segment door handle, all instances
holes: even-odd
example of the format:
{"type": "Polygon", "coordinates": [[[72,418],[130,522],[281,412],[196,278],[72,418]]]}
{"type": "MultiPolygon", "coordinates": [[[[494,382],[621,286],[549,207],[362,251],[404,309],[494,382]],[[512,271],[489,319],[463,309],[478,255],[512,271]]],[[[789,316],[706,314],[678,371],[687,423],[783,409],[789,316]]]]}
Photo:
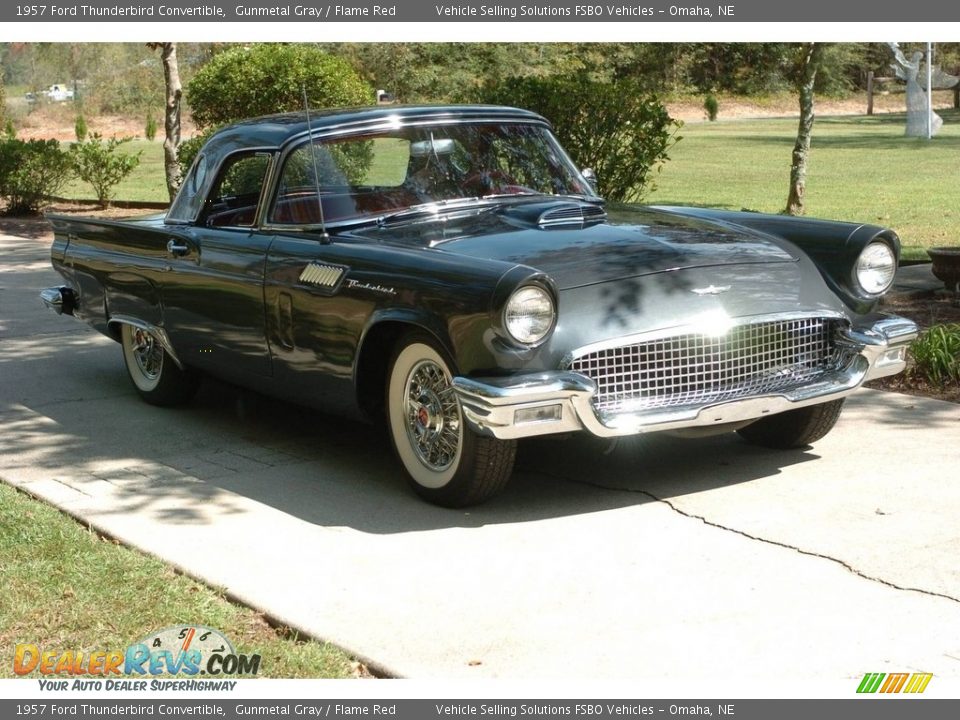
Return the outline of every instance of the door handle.
{"type": "Polygon", "coordinates": [[[179,257],[183,256],[189,253],[190,249],[188,245],[179,243],[176,239],[169,239],[166,248],[169,254],[179,257]]]}

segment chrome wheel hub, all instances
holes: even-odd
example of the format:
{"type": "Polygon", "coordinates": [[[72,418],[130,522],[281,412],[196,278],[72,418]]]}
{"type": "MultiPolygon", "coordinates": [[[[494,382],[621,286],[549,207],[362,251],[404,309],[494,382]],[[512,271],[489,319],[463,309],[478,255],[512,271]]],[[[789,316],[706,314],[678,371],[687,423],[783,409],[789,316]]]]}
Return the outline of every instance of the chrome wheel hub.
{"type": "Polygon", "coordinates": [[[423,464],[434,471],[442,471],[450,467],[458,457],[461,435],[460,410],[449,380],[441,367],[432,361],[424,360],[414,366],[408,377],[405,395],[405,412],[407,432],[412,446],[423,464]]]}
{"type": "Polygon", "coordinates": [[[135,328],[132,335],[132,344],[133,356],[139,370],[145,378],[152,380],[158,379],[162,370],[163,351],[156,339],[149,333],[141,329],[135,328]]]}

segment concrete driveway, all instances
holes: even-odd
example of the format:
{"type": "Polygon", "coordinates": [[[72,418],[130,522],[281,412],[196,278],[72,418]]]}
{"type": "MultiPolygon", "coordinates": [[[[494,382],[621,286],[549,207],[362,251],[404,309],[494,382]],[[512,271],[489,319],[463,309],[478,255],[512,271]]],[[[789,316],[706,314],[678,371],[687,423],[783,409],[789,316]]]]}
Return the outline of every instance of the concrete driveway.
{"type": "Polygon", "coordinates": [[[798,687],[811,680],[858,680],[865,672],[932,672],[938,676],[960,677],[960,406],[867,390],[854,396],[835,431],[809,451],[775,452],[750,447],[731,435],[698,441],[647,437],[608,449],[580,440],[530,442],[521,447],[517,472],[505,495],[467,512],[438,509],[418,501],[407,488],[384,440],[365,427],[209,382],[189,409],[162,410],[140,402],[125,375],[119,346],[71,318],[56,316],[40,306],[37,290],[56,283],[42,238],[0,236],[0,477],[270,613],[282,621],[336,643],[396,675],[425,678],[481,677],[599,679],[794,678],[798,687]]]}

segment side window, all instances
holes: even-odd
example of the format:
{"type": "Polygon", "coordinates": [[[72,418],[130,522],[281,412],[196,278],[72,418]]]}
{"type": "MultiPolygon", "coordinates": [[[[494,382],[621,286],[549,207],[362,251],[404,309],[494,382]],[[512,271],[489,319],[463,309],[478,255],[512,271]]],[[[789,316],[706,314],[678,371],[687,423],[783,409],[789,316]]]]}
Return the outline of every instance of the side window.
{"type": "Polygon", "coordinates": [[[410,142],[404,138],[359,136],[337,140],[308,142],[293,150],[286,159],[278,185],[274,208],[270,219],[271,223],[291,225],[311,225],[365,217],[410,204],[404,185],[410,159],[410,142]]]}
{"type": "Polygon", "coordinates": [[[227,159],[213,185],[205,203],[201,221],[205,225],[215,227],[248,227],[254,224],[262,191],[270,165],[271,156],[266,152],[236,154],[227,159]]]}

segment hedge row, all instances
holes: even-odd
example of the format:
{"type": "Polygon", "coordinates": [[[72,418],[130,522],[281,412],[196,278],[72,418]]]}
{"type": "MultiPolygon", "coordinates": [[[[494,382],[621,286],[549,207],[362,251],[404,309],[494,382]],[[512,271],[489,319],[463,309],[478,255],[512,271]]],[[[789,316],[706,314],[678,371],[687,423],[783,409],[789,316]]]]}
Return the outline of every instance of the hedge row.
{"type": "Polygon", "coordinates": [[[6,204],[5,213],[9,215],[31,214],[37,212],[47,198],[57,195],[73,176],[91,185],[102,207],[107,208],[114,195],[115,188],[139,163],[140,153],[134,154],[119,152],[118,147],[130,139],[104,139],[96,133],[84,141],[71,144],[65,151],[57,140],[21,140],[7,133],[0,141],[0,197],[6,204]]]}

